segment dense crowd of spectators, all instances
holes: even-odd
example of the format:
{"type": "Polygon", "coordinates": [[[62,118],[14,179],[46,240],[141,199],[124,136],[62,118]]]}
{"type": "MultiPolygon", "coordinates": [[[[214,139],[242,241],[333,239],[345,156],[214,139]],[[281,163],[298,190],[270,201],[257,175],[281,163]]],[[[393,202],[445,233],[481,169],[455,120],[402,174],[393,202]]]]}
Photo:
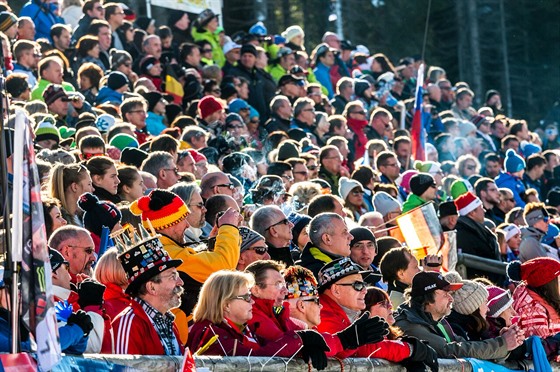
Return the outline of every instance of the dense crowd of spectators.
{"type": "MultiPolygon", "coordinates": [[[[540,128],[505,114],[498,90],[488,90],[479,109],[473,107],[475,94],[466,82],[451,83],[442,67],[427,67],[421,106],[426,159],[413,159],[410,133],[419,67],[428,62],[415,55],[394,60],[328,32],[311,51],[306,51],[303,29],[296,24],[272,36],[261,21],[247,30],[228,35],[211,9],[203,10],[191,24],[188,13],[169,9],[166,26],[135,13],[124,4],[87,0],[30,0],[16,16],[6,3],[0,3],[0,33],[6,89],[4,138],[10,140],[16,111],[23,109],[34,137],[62,349],[67,353],[106,353],[180,356],[187,347],[198,354],[302,357],[321,370],[329,357],[373,357],[402,363],[411,370],[437,369],[437,358],[470,357],[486,360],[557,359],[560,340],[560,258],[560,158],[557,122],[540,128]],[[454,250],[499,262],[508,262],[507,277],[468,266],[465,279],[442,265],[448,258],[431,255],[421,259],[391,234],[399,216],[429,203],[435,206],[442,231],[456,231],[454,250]]],[[[8,317],[1,311],[2,351],[8,350],[8,317]]],[[[8,142],[7,172],[13,175],[12,144],[8,142]]],[[[22,347],[29,349],[29,335],[22,335],[22,347]]]]}

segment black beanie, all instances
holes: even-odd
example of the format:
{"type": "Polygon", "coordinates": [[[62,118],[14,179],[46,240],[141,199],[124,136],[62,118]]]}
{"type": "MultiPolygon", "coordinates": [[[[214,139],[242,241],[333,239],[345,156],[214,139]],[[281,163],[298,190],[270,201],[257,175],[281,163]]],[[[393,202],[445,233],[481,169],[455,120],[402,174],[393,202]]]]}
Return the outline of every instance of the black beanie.
{"type": "Polygon", "coordinates": [[[419,173],[410,178],[410,188],[413,194],[420,196],[431,186],[435,186],[435,180],[430,174],[426,173],[419,173]]]}
{"type": "Polygon", "coordinates": [[[123,149],[121,153],[120,161],[125,164],[135,166],[140,169],[143,162],[148,156],[148,152],[136,148],[128,147],[123,149]]]}
{"type": "Polygon", "coordinates": [[[107,84],[107,85],[110,89],[115,90],[119,89],[126,85],[128,85],[128,80],[127,76],[123,73],[119,71],[113,71],[108,75],[107,84]]]}
{"type": "Polygon", "coordinates": [[[122,215],[119,209],[112,203],[108,201],[101,201],[94,195],[90,193],[84,193],[78,200],[78,206],[85,212],[83,218],[84,227],[89,231],[100,237],[104,226],[109,228],[109,232],[113,229],[115,225],[121,221],[122,215]]]}
{"type": "Polygon", "coordinates": [[[363,227],[356,227],[350,231],[350,233],[353,237],[353,238],[350,243],[350,247],[351,247],[356,243],[362,241],[373,241],[377,247],[376,239],[373,233],[370,229],[363,227]]]}

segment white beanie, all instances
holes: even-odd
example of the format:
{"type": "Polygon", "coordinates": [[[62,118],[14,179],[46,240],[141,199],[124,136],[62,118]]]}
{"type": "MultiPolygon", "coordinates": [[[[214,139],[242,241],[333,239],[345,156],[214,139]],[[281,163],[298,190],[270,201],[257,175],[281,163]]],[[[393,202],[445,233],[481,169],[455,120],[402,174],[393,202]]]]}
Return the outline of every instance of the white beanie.
{"type": "Polygon", "coordinates": [[[401,206],[397,199],[396,199],[389,194],[381,191],[376,193],[373,197],[373,202],[375,211],[381,213],[383,217],[390,213],[401,209],[401,206]]]}
{"type": "Polygon", "coordinates": [[[361,183],[353,179],[350,179],[346,177],[341,177],[339,180],[339,193],[343,200],[345,200],[348,195],[353,189],[358,187],[361,191],[363,191],[363,187],[362,187],[361,183]]]}
{"type": "Polygon", "coordinates": [[[281,33],[282,38],[283,37],[289,42],[294,38],[297,36],[304,36],[304,32],[302,28],[297,25],[293,25],[288,27],[285,31],[281,33]]]}

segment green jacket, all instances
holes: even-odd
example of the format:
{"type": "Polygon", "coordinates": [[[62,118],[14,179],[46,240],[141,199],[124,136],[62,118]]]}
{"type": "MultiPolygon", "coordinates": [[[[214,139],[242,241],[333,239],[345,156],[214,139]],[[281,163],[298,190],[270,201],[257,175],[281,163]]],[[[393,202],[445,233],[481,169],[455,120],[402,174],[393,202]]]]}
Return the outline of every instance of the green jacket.
{"type": "MultiPolygon", "coordinates": [[[[32,91],[31,96],[31,100],[37,100],[44,101],[43,97],[43,93],[46,89],[49,84],[53,84],[51,82],[45,79],[40,78],[36,86],[32,91]]],[[[63,89],[67,92],[75,92],[75,88],[70,84],[65,82],[62,82],[63,89]]]]}
{"type": "Polygon", "coordinates": [[[204,32],[199,32],[194,26],[191,31],[192,38],[196,42],[204,40],[209,42],[212,47],[212,55],[214,61],[220,68],[224,66],[226,60],[222,48],[220,44],[220,40],[219,35],[214,34],[209,31],[205,29],[204,32]]]}
{"type": "Polygon", "coordinates": [[[411,193],[408,196],[402,207],[402,212],[405,213],[409,211],[426,203],[428,202],[416,195],[411,193]]]}
{"type": "Polygon", "coordinates": [[[267,66],[266,71],[273,77],[274,81],[278,84],[279,79],[284,75],[289,73],[279,64],[273,64],[275,65],[271,65],[267,66]]]}

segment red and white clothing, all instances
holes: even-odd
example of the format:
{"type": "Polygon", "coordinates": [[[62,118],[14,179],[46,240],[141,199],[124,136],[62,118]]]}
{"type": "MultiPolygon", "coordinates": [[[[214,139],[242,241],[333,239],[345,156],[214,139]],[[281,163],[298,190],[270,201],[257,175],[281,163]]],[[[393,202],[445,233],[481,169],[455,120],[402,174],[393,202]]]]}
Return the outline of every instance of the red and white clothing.
{"type": "Polygon", "coordinates": [[[123,289],[119,286],[113,283],[104,283],[106,289],[103,295],[104,305],[106,313],[113,319],[129,306],[132,300],[128,295],[124,293],[123,289]]]}
{"type": "MultiPolygon", "coordinates": [[[[336,356],[343,359],[349,357],[368,357],[385,359],[394,362],[399,362],[411,356],[411,350],[408,344],[398,340],[384,340],[377,343],[360,346],[359,348],[339,351],[336,356]]],[[[351,322],[343,308],[327,295],[323,293],[320,296],[320,300],[323,307],[321,310],[321,322],[316,329],[322,334],[326,332],[332,334],[336,333],[343,330],[349,326],[351,322]]]]}
{"type": "Polygon", "coordinates": [[[520,317],[519,326],[524,330],[527,337],[535,335],[544,338],[560,333],[560,316],[551,305],[546,302],[540,295],[523,284],[521,284],[514,290],[513,297],[514,302],[513,307],[520,317]]]}
{"type": "MultiPolygon", "coordinates": [[[[177,328],[173,323],[172,330],[176,342],[173,347],[165,347],[161,337],[157,331],[153,321],[148,315],[140,303],[136,300],[132,300],[130,305],[125,311],[120,313],[113,322],[115,350],[115,354],[161,355],[171,355],[171,349],[176,348],[173,355],[184,355],[184,348],[179,336],[177,328]]],[[[165,315],[173,316],[169,312],[165,315]]]]}

